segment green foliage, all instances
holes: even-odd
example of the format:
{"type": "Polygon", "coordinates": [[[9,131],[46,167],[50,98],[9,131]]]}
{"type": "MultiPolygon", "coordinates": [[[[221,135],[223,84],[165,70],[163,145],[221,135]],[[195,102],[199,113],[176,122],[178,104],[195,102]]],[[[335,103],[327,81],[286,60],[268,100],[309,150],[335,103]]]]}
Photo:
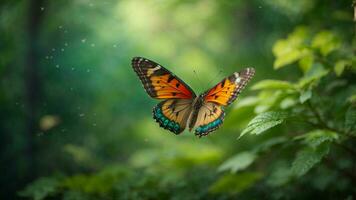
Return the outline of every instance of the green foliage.
{"type": "Polygon", "coordinates": [[[280,89],[285,90],[289,89],[294,90],[294,85],[288,82],[289,81],[271,80],[263,80],[252,86],[251,89],[256,90],[260,90],[264,89],[269,90],[273,90],[280,89]]]}
{"type": "Polygon", "coordinates": [[[84,193],[93,194],[105,195],[111,191],[114,184],[119,182],[122,179],[129,175],[130,171],[125,168],[118,166],[120,167],[113,167],[107,168],[94,175],[85,175],[81,174],[66,178],[62,181],[62,185],[64,188],[68,188],[72,190],[79,191],[84,193]]]}
{"type": "Polygon", "coordinates": [[[315,148],[308,148],[308,147],[301,150],[297,153],[296,158],[293,162],[291,171],[297,176],[301,176],[305,174],[314,166],[321,161],[323,157],[327,155],[329,152],[329,146],[327,145],[321,145],[315,148]]]}
{"type": "Polygon", "coordinates": [[[235,173],[248,167],[252,164],[256,157],[257,156],[253,153],[249,152],[242,152],[225,161],[218,169],[220,171],[230,171],[233,173],[235,173]]]}
{"type": "Polygon", "coordinates": [[[286,119],[290,116],[287,112],[283,112],[271,111],[272,112],[267,112],[260,114],[250,121],[246,128],[242,132],[240,136],[241,137],[247,133],[253,134],[257,135],[266,131],[267,130],[280,124],[286,119]]]}
{"type": "Polygon", "coordinates": [[[245,172],[241,173],[232,175],[226,175],[219,178],[217,182],[216,182],[211,186],[209,190],[213,193],[238,193],[250,187],[263,177],[263,174],[262,174],[258,172],[245,172]]]}
{"type": "Polygon", "coordinates": [[[305,40],[308,34],[308,29],[305,27],[299,27],[285,39],[278,40],[275,44],[273,48],[273,52],[276,57],[274,64],[274,68],[277,69],[284,67],[297,61],[301,59],[309,54],[309,52],[307,48],[305,48],[305,40]]]}
{"type": "Polygon", "coordinates": [[[49,178],[45,177],[44,178],[40,178],[24,189],[23,191],[19,192],[19,195],[23,197],[28,197],[35,200],[42,200],[54,195],[59,191],[60,187],[60,182],[57,178],[47,177],[49,178]]]}
{"type": "Polygon", "coordinates": [[[308,89],[309,90],[302,91],[300,96],[299,98],[301,104],[302,102],[302,104],[308,100],[312,97],[312,91],[308,89]]]}
{"type": "Polygon", "coordinates": [[[351,64],[349,60],[340,60],[336,62],[334,68],[335,73],[337,76],[341,76],[344,71],[346,67],[350,66],[351,64]]]}
{"type": "Polygon", "coordinates": [[[319,31],[314,37],[311,44],[311,47],[318,49],[323,56],[326,56],[333,51],[337,49],[340,45],[340,41],[338,37],[336,35],[329,31],[319,31]]]}
{"type": "Polygon", "coordinates": [[[345,123],[344,127],[346,132],[356,133],[354,132],[356,132],[355,128],[356,130],[356,107],[353,105],[351,105],[348,109],[345,116],[345,123]]]}
{"type": "Polygon", "coordinates": [[[297,137],[297,139],[303,139],[304,143],[308,145],[313,148],[317,148],[320,145],[325,142],[334,142],[338,140],[339,139],[339,135],[336,133],[332,131],[324,130],[314,130],[297,137]]]}

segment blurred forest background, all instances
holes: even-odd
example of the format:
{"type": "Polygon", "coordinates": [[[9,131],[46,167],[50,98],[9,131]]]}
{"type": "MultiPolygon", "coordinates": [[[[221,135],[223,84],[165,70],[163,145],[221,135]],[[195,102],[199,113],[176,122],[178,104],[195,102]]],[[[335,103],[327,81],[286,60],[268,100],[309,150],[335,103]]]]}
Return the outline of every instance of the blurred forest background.
{"type": "Polygon", "coordinates": [[[146,0],[72,0],[53,1],[37,0],[2,0],[0,14],[0,96],[1,174],[0,199],[148,199],[356,199],[356,107],[356,45],[353,1],[349,0],[251,0],[247,1],[215,0],[146,0]],[[151,109],[158,102],[148,97],[131,67],[131,59],[135,56],[143,56],[158,62],[178,75],[199,93],[214,85],[224,77],[247,66],[256,67],[256,75],[234,104],[228,108],[224,125],[217,131],[200,139],[188,132],[177,136],[160,128],[151,117],[151,109]]]}

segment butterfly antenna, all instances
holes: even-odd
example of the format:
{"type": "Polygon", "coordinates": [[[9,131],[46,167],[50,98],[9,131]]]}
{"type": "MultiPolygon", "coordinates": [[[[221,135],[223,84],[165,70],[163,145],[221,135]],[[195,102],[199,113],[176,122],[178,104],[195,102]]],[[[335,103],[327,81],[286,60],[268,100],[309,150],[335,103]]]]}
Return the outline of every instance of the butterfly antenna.
{"type": "Polygon", "coordinates": [[[194,74],[195,74],[196,78],[197,79],[199,83],[201,88],[203,88],[203,84],[201,80],[200,80],[196,71],[197,70],[193,70],[194,74]]]}
{"type": "Polygon", "coordinates": [[[219,70],[219,74],[218,72],[215,77],[214,77],[208,82],[208,86],[210,86],[211,82],[218,78],[222,72],[222,70],[219,70]]]}

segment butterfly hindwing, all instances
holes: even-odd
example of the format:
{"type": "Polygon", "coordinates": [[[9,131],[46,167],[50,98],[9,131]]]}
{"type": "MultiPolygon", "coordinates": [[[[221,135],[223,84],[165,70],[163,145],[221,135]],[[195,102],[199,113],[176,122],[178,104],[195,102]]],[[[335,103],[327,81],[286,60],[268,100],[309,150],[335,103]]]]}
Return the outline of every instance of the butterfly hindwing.
{"type": "Polygon", "coordinates": [[[155,106],[153,109],[153,118],[159,123],[161,127],[167,129],[176,134],[180,133],[185,129],[187,121],[191,112],[192,100],[188,99],[169,99],[164,101],[163,101],[155,106]]]}
{"type": "Polygon", "coordinates": [[[150,60],[144,58],[138,57],[134,57],[132,60],[132,67],[139,77],[146,91],[151,97],[159,99],[191,99],[196,96],[192,89],[176,76],[162,66],[150,60]]]}
{"type": "Polygon", "coordinates": [[[256,71],[252,68],[247,68],[239,72],[236,72],[230,76],[224,79],[211,89],[204,93],[206,102],[213,102],[219,105],[226,106],[230,104],[236,99],[238,95],[241,91],[246,85],[249,80],[254,76],[255,72],[256,71]]]}
{"type": "Polygon", "coordinates": [[[197,111],[195,117],[193,112],[192,118],[190,124],[190,128],[191,130],[194,126],[195,128],[195,135],[198,135],[199,137],[204,136],[217,129],[222,125],[225,115],[225,113],[222,107],[214,103],[210,102],[204,102],[198,111],[197,111]]]}

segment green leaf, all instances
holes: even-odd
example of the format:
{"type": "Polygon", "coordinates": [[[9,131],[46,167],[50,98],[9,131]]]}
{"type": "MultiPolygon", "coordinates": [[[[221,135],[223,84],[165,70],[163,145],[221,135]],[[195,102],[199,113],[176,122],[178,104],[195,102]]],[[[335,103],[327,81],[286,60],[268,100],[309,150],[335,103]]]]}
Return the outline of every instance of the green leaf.
{"type": "Polygon", "coordinates": [[[308,100],[312,97],[312,91],[309,89],[301,92],[299,100],[300,100],[300,104],[301,102],[302,104],[308,100]]]}
{"type": "Polygon", "coordinates": [[[237,173],[236,172],[244,169],[251,165],[256,158],[256,156],[254,153],[248,152],[242,152],[238,154],[224,162],[218,169],[218,171],[225,171],[229,170],[233,173],[237,173]]]}
{"type": "Polygon", "coordinates": [[[251,87],[252,90],[256,90],[269,89],[273,90],[278,89],[289,89],[294,90],[294,86],[290,82],[277,80],[264,80],[257,83],[251,87]]]}
{"type": "Polygon", "coordinates": [[[308,31],[307,28],[303,27],[299,27],[287,37],[287,39],[278,40],[273,47],[273,52],[276,58],[274,64],[274,69],[278,69],[282,67],[286,66],[296,61],[309,54],[309,50],[308,49],[304,47],[304,43],[308,35],[308,31]]]}
{"type": "Polygon", "coordinates": [[[347,101],[349,101],[351,103],[356,103],[356,94],[351,95],[350,97],[348,97],[347,101]]]}
{"type": "MultiPolygon", "coordinates": [[[[274,69],[278,69],[293,63],[297,61],[303,57],[308,54],[308,50],[304,49],[298,50],[300,49],[293,49],[286,51],[284,54],[275,59],[274,64],[274,69]]],[[[277,48],[288,48],[286,47],[280,47],[281,45],[285,46],[285,44],[283,43],[277,43],[276,49],[277,48]]]]}
{"type": "Polygon", "coordinates": [[[336,35],[329,31],[321,31],[314,37],[312,43],[312,47],[315,48],[319,49],[322,55],[325,56],[326,56],[333,51],[337,49],[340,45],[340,40],[336,35]]]}
{"type": "Polygon", "coordinates": [[[274,110],[279,109],[281,103],[284,99],[295,96],[295,95],[299,93],[295,90],[291,91],[292,90],[262,90],[258,95],[259,100],[258,103],[254,109],[254,111],[256,114],[260,114],[269,110],[274,110]]]}
{"type": "Polygon", "coordinates": [[[271,186],[276,187],[284,185],[290,181],[291,180],[292,180],[293,175],[291,171],[289,166],[278,163],[279,164],[277,168],[272,170],[272,172],[268,178],[266,182],[267,184],[271,186]],[[280,165],[282,166],[279,166],[280,165]]]}
{"type": "Polygon", "coordinates": [[[280,104],[280,108],[282,109],[286,109],[290,108],[296,104],[297,104],[297,100],[296,99],[291,97],[286,97],[288,98],[283,99],[280,104]]]}
{"type": "Polygon", "coordinates": [[[324,69],[324,67],[319,64],[315,64],[304,76],[304,77],[300,79],[298,84],[298,88],[302,88],[301,89],[305,88],[315,82],[319,80],[323,77],[327,75],[329,72],[329,70],[324,69]]]}
{"type": "Polygon", "coordinates": [[[243,131],[240,136],[241,137],[247,133],[253,134],[257,135],[269,129],[282,123],[285,119],[289,117],[288,113],[287,112],[279,111],[272,111],[268,112],[262,113],[258,115],[253,119],[249,122],[248,126],[243,131]]]}
{"type": "Polygon", "coordinates": [[[299,66],[301,70],[302,70],[304,74],[308,72],[312,66],[312,65],[314,61],[314,57],[312,53],[309,53],[299,60],[299,66]]]}
{"type": "Polygon", "coordinates": [[[348,108],[348,109],[345,116],[345,124],[344,126],[346,131],[349,132],[355,132],[356,120],[356,107],[352,105],[348,108]]]}
{"type": "Polygon", "coordinates": [[[234,108],[236,109],[239,108],[251,106],[255,106],[259,101],[258,97],[254,96],[249,96],[251,97],[246,97],[239,100],[234,108]]]}
{"type": "Polygon", "coordinates": [[[320,145],[316,148],[314,148],[308,147],[303,149],[299,152],[298,153],[292,165],[292,169],[291,169],[293,174],[299,177],[304,175],[305,174],[318,163],[322,160],[322,158],[328,154],[329,152],[329,145],[327,144],[322,144],[324,145],[320,145]]]}
{"type": "Polygon", "coordinates": [[[339,135],[336,133],[332,131],[324,130],[313,130],[301,136],[296,137],[296,139],[303,139],[306,144],[313,148],[317,148],[320,145],[326,142],[331,142],[339,139],[339,135]]]}
{"type": "Polygon", "coordinates": [[[56,178],[44,177],[45,178],[40,178],[35,181],[29,185],[23,190],[19,192],[19,195],[23,197],[27,197],[31,198],[35,200],[41,200],[46,198],[56,193],[59,187],[59,182],[56,178]]]}
{"type": "Polygon", "coordinates": [[[337,61],[334,67],[334,71],[337,76],[341,76],[343,72],[346,67],[347,66],[351,65],[350,61],[346,60],[341,60],[337,61]]]}
{"type": "Polygon", "coordinates": [[[259,172],[244,172],[246,173],[232,174],[227,174],[221,177],[214,183],[210,186],[209,191],[212,193],[226,193],[235,194],[240,192],[251,187],[252,186],[259,180],[263,177],[263,174],[259,172]]]}

